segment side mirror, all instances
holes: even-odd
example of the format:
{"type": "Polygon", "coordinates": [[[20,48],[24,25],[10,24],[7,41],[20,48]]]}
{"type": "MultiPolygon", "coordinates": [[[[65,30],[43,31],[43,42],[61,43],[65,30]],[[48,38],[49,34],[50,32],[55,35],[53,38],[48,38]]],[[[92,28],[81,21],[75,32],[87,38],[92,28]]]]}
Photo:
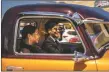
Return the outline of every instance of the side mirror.
{"type": "Polygon", "coordinates": [[[74,52],[74,56],[73,60],[76,62],[82,62],[93,59],[95,58],[92,56],[86,56],[85,54],[75,51],[74,52]]]}

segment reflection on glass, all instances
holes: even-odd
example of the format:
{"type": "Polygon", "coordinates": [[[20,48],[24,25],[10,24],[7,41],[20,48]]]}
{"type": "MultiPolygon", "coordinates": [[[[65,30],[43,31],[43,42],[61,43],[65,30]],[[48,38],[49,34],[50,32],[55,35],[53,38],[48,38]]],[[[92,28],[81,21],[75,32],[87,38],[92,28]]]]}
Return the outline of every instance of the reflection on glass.
{"type": "Polygon", "coordinates": [[[109,42],[109,36],[107,36],[109,32],[109,24],[105,24],[95,23],[89,23],[85,25],[86,29],[86,31],[90,37],[94,46],[96,47],[94,48],[100,49],[101,47],[109,42]]]}

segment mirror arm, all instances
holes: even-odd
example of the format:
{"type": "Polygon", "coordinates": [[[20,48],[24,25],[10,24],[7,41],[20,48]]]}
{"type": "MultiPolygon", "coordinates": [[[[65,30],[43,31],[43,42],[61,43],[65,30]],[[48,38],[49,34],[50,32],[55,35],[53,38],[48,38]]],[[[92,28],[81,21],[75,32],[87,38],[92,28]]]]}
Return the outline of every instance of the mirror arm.
{"type": "Polygon", "coordinates": [[[76,51],[74,51],[74,56],[73,60],[76,62],[82,62],[90,60],[92,60],[96,57],[91,56],[87,56],[81,55],[83,56],[79,57],[78,56],[79,53],[76,51]]]}

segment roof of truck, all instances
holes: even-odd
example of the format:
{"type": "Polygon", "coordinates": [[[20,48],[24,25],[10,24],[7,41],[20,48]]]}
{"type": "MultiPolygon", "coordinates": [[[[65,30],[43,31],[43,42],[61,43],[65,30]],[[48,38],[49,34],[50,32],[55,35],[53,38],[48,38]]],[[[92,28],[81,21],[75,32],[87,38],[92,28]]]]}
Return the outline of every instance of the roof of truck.
{"type": "Polygon", "coordinates": [[[56,12],[63,13],[67,14],[69,10],[70,11],[72,12],[73,15],[74,12],[78,12],[79,13],[85,18],[90,17],[94,17],[106,20],[107,21],[109,21],[109,12],[107,12],[99,8],[89,7],[80,5],[72,4],[68,4],[60,3],[62,4],[50,3],[36,3],[38,4],[33,4],[21,5],[13,7],[6,11],[8,12],[4,13],[10,15],[14,14],[12,15],[19,14],[21,12],[36,11],[41,11],[56,12]]]}

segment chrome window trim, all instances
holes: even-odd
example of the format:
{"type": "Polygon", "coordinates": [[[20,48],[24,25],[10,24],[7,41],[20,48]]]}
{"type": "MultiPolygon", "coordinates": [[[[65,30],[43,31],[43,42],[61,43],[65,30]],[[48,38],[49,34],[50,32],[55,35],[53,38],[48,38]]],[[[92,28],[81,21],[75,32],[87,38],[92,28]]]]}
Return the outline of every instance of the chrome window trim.
{"type": "Polygon", "coordinates": [[[83,19],[85,20],[81,20],[86,24],[87,23],[104,23],[104,20],[99,19],[95,20],[91,20],[83,19]]]}
{"type": "Polygon", "coordinates": [[[16,52],[15,48],[16,50],[16,47],[17,35],[18,27],[20,19],[27,18],[54,18],[65,19],[69,21],[73,26],[78,35],[79,36],[84,49],[84,54],[86,54],[86,48],[78,32],[73,24],[71,23],[73,23],[69,18],[71,17],[67,18],[68,17],[64,18],[63,16],[57,17],[59,16],[25,16],[21,17],[17,20],[15,28],[14,41],[13,47],[15,55],[42,55],[47,56],[45,55],[49,56],[53,55],[51,56],[74,56],[74,54],[58,54],[46,53],[48,54],[44,53],[34,53],[36,54],[32,53],[20,53],[16,52]]]}
{"type": "Polygon", "coordinates": [[[51,12],[41,11],[31,11],[27,12],[22,12],[18,14],[27,15],[38,15],[51,16],[51,15],[54,16],[62,16],[60,17],[65,16],[69,16],[67,14],[55,12],[51,12]]]}

